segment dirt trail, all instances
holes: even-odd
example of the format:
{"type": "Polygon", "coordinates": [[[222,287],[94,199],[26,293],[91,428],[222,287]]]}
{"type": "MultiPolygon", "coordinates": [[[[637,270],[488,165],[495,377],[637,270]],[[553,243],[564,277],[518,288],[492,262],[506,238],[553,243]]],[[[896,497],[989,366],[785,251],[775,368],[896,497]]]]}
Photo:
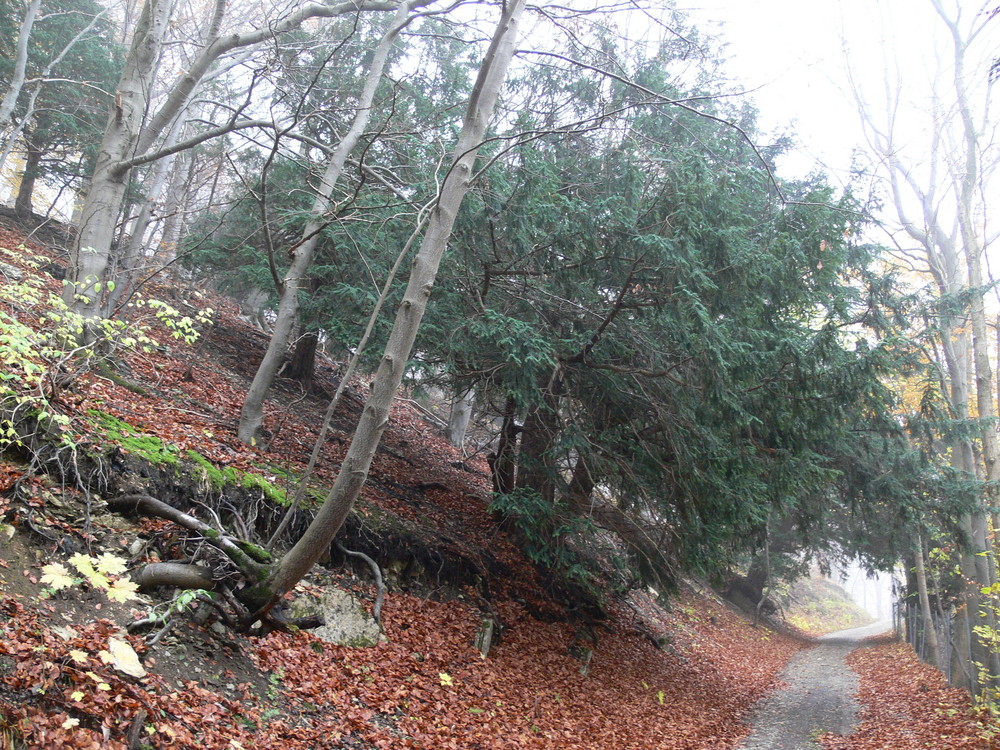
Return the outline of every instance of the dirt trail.
{"type": "Polygon", "coordinates": [[[824,732],[846,735],[853,731],[858,706],[853,697],[858,689],[857,676],[845,663],[846,656],[858,646],[861,640],[888,630],[890,623],[882,622],[864,627],[832,633],[820,639],[817,646],[802,651],[795,655],[784,670],[782,678],[787,684],[762,703],[752,720],[753,730],[738,750],[814,750],[819,747],[816,738],[824,732]]]}

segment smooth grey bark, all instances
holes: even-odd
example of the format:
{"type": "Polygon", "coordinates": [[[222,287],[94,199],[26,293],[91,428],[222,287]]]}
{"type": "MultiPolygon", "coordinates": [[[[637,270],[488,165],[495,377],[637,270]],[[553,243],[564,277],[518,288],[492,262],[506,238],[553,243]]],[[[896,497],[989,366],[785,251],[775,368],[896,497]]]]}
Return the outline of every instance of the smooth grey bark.
{"type": "Polygon", "coordinates": [[[0,131],[5,130],[11,118],[25,81],[28,57],[30,35],[41,4],[41,0],[30,0],[26,8],[18,33],[18,37],[15,52],[15,62],[8,88],[0,102],[0,131]]]}
{"type": "Polygon", "coordinates": [[[453,161],[440,190],[439,198],[432,212],[388,341],[355,433],[335,483],[312,523],[294,546],[282,559],[265,582],[248,593],[259,611],[267,611],[304,576],[328,549],[355,502],[365,482],[382,435],[388,423],[390,408],[400,386],[425,309],[460,206],[469,188],[475,161],[514,51],[519,21],[525,7],[525,0],[512,0],[505,4],[496,30],[479,69],[453,156],[453,161]]]}
{"type": "Polygon", "coordinates": [[[915,531],[914,548],[915,575],[917,582],[919,600],[922,614],[925,639],[927,646],[929,661],[932,665],[940,669],[943,665],[935,624],[929,598],[923,546],[920,533],[915,531]]]}
{"type": "Polygon", "coordinates": [[[295,495],[277,528],[268,540],[267,549],[271,549],[284,532],[291,519],[303,502],[310,479],[317,463],[331,425],[332,419],[344,391],[353,376],[359,361],[366,349],[368,341],[374,328],[402,262],[408,254],[424,225],[426,220],[425,210],[421,209],[416,227],[400,252],[383,285],[382,289],[370,315],[367,326],[344,371],[335,393],[327,407],[321,427],[313,446],[308,464],[297,484],[295,495]]]}
{"type": "Polygon", "coordinates": [[[63,296],[66,304],[87,319],[99,318],[102,306],[102,290],[119,212],[124,200],[128,175],[117,168],[117,164],[135,151],[140,129],[148,104],[149,90],[171,14],[172,0],[147,0],[142,9],[115,96],[114,104],[99,150],[87,197],[84,202],[77,240],[71,254],[71,261],[63,296]]]}
{"type": "Polygon", "coordinates": [[[445,433],[445,437],[454,447],[463,448],[465,438],[471,419],[475,398],[474,388],[467,388],[456,393],[452,403],[448,424],[445,433]]]}
{"type": "Polygon", "coordinates": [[[290,265],[282,280],[277,315],[268,347],[245,397],[237,432],[239,439],[249,444],[254,441],[262,425],[264,403],[288,346],[291,332],[298,318],[299,294],[306,280],[306,274],[312,263],[328,213],[332,206],[332,196],[343,171],[347,158],[359,142],[369,121],[377,87],[381,80],[392,46],[401,30],[413,19],[412,10],[420,4],[414,0],[406,0],[399,5],[393,19],[374,52],[351,125],[330,155],[300,241],[292,248],[290,265]]]}
{"type": "MultiPolygon", "coordinates": [[[[904,96],[885,79],[886,105],[880,125],[858,91],[856,97],[871,146],[885,165],[893,209],[903,232],[917,244],[943,300],[971,299],[968,313],[955,311],[952,302],[944,306],[936,322],[947,378],[947,393],[952,418],[961,424],[971,419],[970,399],[975,398],[979,416],[984,417],[980,434],[986,479],[998,471],[991,374],[988,359],[982,298],[981,245],[976,238],[977,216],[986,209],[975,204],[982,190],[983,154],[979,143],[989,118],[986,110],[978,127],[971,113],[964,66],[971,43],[990,19],[984,14],[970,13],[971,25],[960,31],[957,16],[951,17],[939,0],[929,0],[947,28],[952,44],[952,58],[940,64],[948,73],[947,92],[955,100],[944,102],[933,88],[928,111],[934,115],[928,147],[910,156],[896,139],[896,119],[907,116],[900,112],[904,96]],[[975,374],[975,394],[969,389],[975,374]]],[[[958,519],[958,527],[967,544],[960,557],[960,571],[965,582],[955,617],[952,679],[972,692],[995,683],[1000,672],[1000,657],[976,630],[979,625],[995,631],[996,615],[982,593],[997,579],[986,509],[986,497],[982,497],[974,510],[958,519]]],[[[949,440],[950,460],[955,468],[970,478],[978,477],[975,448],[970,437],[956,435],[949,440]]]]}
{"type": "MultiPolygon", "coordinates": [[[[114,287],[107,296],[103,311],[103,317],[109,317],[116,307],[126,290],[134,281],[138,271],[137,262],[143,252],[146,235],[152,221],[154,208],[167,183],[173,159],[173,154],[156,162],[138,215],[133,224],[128,242],[124,250],[114,264],[115,268],[109,275],[109,280],[114,282],[114,287]]],[[[184,125],[183,118],[178,117],[167,136],[166,144],[173,144],[179,137],[184,125]]]]}
{"type": "MultiPolygon", "coordinates": [[[[217,36],[206,44],[186,72],[171,88],[162,107],[142,126],[164,33],[170,20],[171,0],[148,0],[143,6],[137,23],[84,204],[77,241],[73,252],[63,300],[86,320],[94,321],[100,317],[105,278],[119,214],[123,205],[126,185],[132,168],[138,163],[148,163],[161,156],[152,147],[185,105],[198,84],[221,56],[240,48],[251,46],[294,30],[310,18],[329,17],[372,10],[379,11],[395,10],[397,5],[363,0],[353,0],[333,5],[310,3],[259,30],[217,36]]],[[[218,31],[225,3],[218,0],[215,7],[218,21],[209,26],[218,31]]]]}

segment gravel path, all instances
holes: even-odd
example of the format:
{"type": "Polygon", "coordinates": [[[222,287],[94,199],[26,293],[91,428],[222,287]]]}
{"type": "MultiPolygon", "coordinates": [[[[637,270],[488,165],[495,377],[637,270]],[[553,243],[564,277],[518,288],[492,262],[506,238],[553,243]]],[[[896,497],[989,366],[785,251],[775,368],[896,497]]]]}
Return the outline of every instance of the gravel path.
{"type": "Polygon", "coordinates": [[[817,646],[803,650],[794,656],[784,670],[781,678],[788,684],[766,699],[752,718],[752,734],[739,746],[739,750],[814,750],[819,747],[814,738],[825,732],[847,735],[854,729],[857,706],[853,697],[858,689],[857,676],[846,665],[845,658],[865,638],[889,630],[891,623],[881,622],[866,627],[832,633],[820,639],[817,646]]]}

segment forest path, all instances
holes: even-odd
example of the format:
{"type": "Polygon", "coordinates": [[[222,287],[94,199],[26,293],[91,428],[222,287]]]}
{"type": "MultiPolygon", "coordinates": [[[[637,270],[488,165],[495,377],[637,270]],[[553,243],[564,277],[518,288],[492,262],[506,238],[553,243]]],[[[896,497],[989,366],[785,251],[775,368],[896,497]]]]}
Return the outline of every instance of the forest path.
{"type": "Polygon", "coordinates": [[[865,627],[835,632],[820,638],[816,646],[801,651],[792,658],[781,675],[786,684],[761,704],[752,719],[753,730],[737,750],[816,750],[820,746],[815,739],[826,731],[846,736],[854,729],[858,706],[853,697],[858,689],[857,675],[846,665],[845,658],[866,638],[887,631],[892,623],[880,622],[865,627]]]}

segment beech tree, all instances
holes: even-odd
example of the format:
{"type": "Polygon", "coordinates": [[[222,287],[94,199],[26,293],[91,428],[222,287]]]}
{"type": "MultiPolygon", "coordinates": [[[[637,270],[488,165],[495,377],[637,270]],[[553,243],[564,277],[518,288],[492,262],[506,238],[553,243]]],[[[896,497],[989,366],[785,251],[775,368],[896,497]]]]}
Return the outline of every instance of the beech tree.
{"type": "Polygon", "coordinates": [[[168,90],[159,109],[147,116],[150,94],[166,31],[169,26],[172,4],[163,0],[151,0],[142,7],[118,85],[81,214],[79,234],[71,254],[70,269],[64,294],[65,301],[85,319],[97,319],[102,315],[103,298],[107,291],[106,271],[129,176],[135,167],[241,127],[267,127],[268,123],[236,118],[167,149],[157,148],[158,141],[215,63],[224,55],[274,39],[299,27],[305,19],[377,11],[396,11],[395,5],[378,2],[349,2],[333,5],[309,3],[252,31],[222,34],[226,3],[217,1],[203,47],[188,69],[168,90]]]}
{"type": "Polygon", "coordinates": [[[960,563],[963,587],[952,616],[956,619],[953,679],[974,692],[993,683],[1000,672],[1000,658],[990,646],[996,628],[994,608],[983,596],[996,579],[996,565],[987,508],[995,505],[995,483],[1000,477],[992,371],[985,314],[984,253],[997,234],[989,226],[986,198],[996,181],[995,125],[989,111],[993,49],[984,46],[984,33],[992,19],[988,2],[970,8],[941,0],[929,0],[944,33],[934,51],[925,108],[912,106],[911,86],[921,86],[910,79],[893,79],[891,68],[885,72],[883,90],[873,95],[857,82],[855,95],[870,147],[880,167],[877,173],[884,179],[900,258],[931,278],[936,296],[930,317],[935,326],[935,362],[949,413],[941,438],[947,442],[952,469],[976,489],[974,502],[959,520],[956,538],[963,550],[960,563]],[[915,146],[909,130],[916,119],[926,123],[926,140],[915,146]],[[975,482],[981,474],[988,483],[975,482]]]}
{"type": "Polygon", "coordinates": [[[426,0],[410,0],[402,3],[372,54],[362,91],[355,105],[355,115],[347,131],[329,154],[302,236],[288,251],[292,260],[280,284],[280,298],[276,319],[267,350],[250,386],[241,412],[238,435],[244,442],[251,442],[257,434],[263,419],[263,403],[287,348],[293,326],[298,320],[299,296],[301,290],[306,288],[306,274],[311,264],[332,204],[333,195],[348,158],[359,142],[370,119],[377,89],[389,60],[391,48],[401,30],[415,18],[413,9],[426,4],[426,0]]]}

